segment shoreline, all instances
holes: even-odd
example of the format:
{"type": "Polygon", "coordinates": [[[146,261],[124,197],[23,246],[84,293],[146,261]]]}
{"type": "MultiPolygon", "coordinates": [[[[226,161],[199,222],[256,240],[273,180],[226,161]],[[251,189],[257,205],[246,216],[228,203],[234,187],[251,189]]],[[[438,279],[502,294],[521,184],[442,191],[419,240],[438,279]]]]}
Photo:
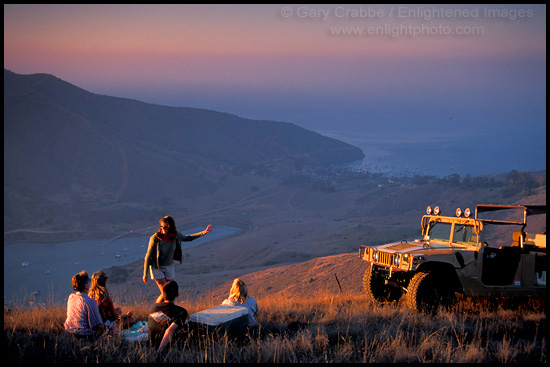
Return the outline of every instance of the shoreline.
{"type": "Polygon", "coordinates": [[[139,237],[146,235],[146,233],[132,232],[125,233],[104,231],[98,231],[92,232],[88,230],[86,231],[43,231],[27,229],[21,229],[19,230],[12,230],[4,233],[4,236],[17,232],[30,233],[35,233],[39,235],[36,238],[15,240],[12,239],[4,240],[4,244],[5,246],[9,245],[32,242],[33,243],[49,244],[56,243],[71,242],[83,240],[99,240],[107,238],[113,238],[118,236],[139,237]],[[51,235],[58,235],[64,239],[54,238],[47,238],[51,235]],[[63,236],[71,234],[70,236],[65,237],[63,236]]]}
{"type": "MultiPolygon", "coordinates": [[[[110,238],[92,239],[82,239],[75,241],[52,242],[48,243],[34,242],[25,242],[5,244],[4,249],[4,258],[11,262],[4,262],[4,300],[11,300],[35,293],[38,297],[53,293],[69,294],[73,290],[70,286],[70,280],[74,274],[84,269],[90,274],[100,269],[105,269],[115,266],[126,266],[137,261],[142,261],[147,249],[150,233],[144,235],[142,231],[122,234],[110,238]]],[[[205,236],[182,244],[182,250],[204,245],[241,234],[243,230],[239,227],[217,226],[218,231],[214,230],[205,236]]],[[[197,233],[197,228],[185,229],[182,233],[197,233]]]]}

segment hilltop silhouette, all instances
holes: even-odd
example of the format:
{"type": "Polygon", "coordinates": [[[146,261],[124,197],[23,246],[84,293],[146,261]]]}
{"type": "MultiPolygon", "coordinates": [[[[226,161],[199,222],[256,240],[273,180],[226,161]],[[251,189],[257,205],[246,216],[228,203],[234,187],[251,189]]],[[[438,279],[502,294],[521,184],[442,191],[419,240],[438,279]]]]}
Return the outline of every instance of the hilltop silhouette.
{"type": "Polygon", "coordinates": [[[160,106],[134,100],[94,94],[48,74],[20,75],[4,69],[4,232],[26,228],[32,229],[96,231],[126,223],[145,223],[173,208],[188,208],[206,196],[217,195],[222,198],[224,187],[243,183],[227,181],[227,176],[248,175],[282,177],[287,173],[305,167],[350,162],[364,157],[361,150],[348,144],[285,122],[249,120],[235,115],[197,108],[160,106]],[[69,228],[61,228],[68,219],[72,224],[69,228]]]}

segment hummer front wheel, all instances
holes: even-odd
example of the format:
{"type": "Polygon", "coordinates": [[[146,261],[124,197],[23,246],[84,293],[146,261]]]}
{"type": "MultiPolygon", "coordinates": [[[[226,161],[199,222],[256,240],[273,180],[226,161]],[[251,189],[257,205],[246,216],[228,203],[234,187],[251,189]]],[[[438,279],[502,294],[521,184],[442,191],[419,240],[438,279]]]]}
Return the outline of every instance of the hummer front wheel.
{"type": "Polygon", "coordinates": [[[363,288],[368,297],[372,300],[378,303],[394,302],[400,299],[401,293],[401,289],[397,288],[397,287],[386,284],[384,276],[378,272],[376,268],[371,265],[367,269],[364,274],[363,281],[363,288]]]}
{"type": "Polygon", "coordinates": [[[413,310],[419,312],[433,313],[441,306],[451,306],[454,295],[454,291],[444,285],[442,279],[445,279],[440,275],[438,276],[437,272],[429,271],[431,272],[420,272],[414,275],[410,282],[407,290],[406,301],[408,307],[413,310]]]}

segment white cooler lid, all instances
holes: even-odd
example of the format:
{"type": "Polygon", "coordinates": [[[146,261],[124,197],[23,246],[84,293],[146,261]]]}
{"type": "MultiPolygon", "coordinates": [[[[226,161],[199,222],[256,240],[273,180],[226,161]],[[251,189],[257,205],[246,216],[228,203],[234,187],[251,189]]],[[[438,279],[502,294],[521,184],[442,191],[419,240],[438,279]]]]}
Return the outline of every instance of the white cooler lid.
{"type": "Polygon", "coordinates": [[[240,306],[220,305],[212,308],[195,313],[190,315],[189,321],[208,325],[213,326],[217,326],[224,323],[235,319],[244,315],[248,315],[248,308],[240,306]]]}

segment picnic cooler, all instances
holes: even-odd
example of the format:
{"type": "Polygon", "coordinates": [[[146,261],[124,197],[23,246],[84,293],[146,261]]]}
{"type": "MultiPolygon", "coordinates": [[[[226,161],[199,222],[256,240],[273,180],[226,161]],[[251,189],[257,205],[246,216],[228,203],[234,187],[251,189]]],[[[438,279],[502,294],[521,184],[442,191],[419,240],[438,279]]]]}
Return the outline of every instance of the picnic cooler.
{"type": "Polygon", "coordinates": [[[246,307],[226,305],[220,305],[190,315],[188,322],[190,331],[196,330],[202,333],[208,331],[208,330],[233,332],[243,330],[248,324],[248,310],[246,307]]]}

